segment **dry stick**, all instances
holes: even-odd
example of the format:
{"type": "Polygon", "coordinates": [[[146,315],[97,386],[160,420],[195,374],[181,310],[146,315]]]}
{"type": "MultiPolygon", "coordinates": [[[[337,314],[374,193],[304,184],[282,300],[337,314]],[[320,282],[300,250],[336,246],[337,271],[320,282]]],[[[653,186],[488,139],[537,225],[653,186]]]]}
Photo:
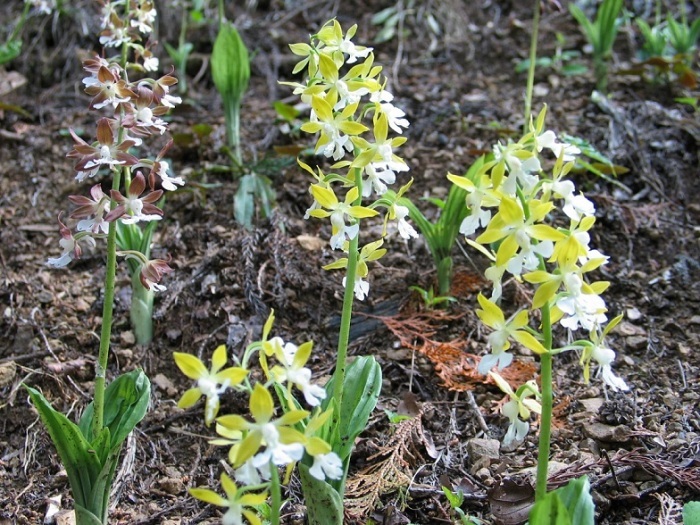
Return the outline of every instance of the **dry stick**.
{"type": "Polygon", "coordinates": [[[467,390],[467,401],[469,406],[475,415],[480,428],[488,439],[490,436],[490,432],[488,426],[485,421],[477,404],[471,390],[467,390]]]}

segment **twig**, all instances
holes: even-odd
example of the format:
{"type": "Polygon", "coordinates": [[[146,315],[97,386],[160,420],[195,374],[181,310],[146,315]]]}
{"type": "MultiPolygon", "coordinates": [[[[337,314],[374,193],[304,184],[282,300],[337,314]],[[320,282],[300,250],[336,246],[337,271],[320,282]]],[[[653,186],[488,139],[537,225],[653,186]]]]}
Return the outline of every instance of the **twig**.
{"type": "Polygon", "coordinates": [[[469,406],[475,415],[480,428],[488,439],[490,436],[490,432],[488,427],[474,398],[472,390],[467,390],[467,401],[469,406]]]}

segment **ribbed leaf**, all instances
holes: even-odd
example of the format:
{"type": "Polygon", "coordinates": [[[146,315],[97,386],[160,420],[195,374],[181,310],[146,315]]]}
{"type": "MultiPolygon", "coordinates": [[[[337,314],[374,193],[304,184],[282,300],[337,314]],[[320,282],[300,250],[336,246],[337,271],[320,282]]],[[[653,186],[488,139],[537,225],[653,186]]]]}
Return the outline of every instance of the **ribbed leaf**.
{"type": "Polygon", "coordinates": [[[302,484],[308,516],[309,525],[343,525],[343,500],[334,487],[324,481],[319,480],[313,477],[309,472],[309,467],[301,462],[299,465],[299,472],[302,484]]]}
{"type": "Polygon", "coordinates": [[[93,484],[101,469],[98,457],[84,436],[79,427],[53,408],[39,391],[25,385],[31,400],[38,412],[57,450],[68,477],[75,502],[82,507],[89,508],[93,484]]]}

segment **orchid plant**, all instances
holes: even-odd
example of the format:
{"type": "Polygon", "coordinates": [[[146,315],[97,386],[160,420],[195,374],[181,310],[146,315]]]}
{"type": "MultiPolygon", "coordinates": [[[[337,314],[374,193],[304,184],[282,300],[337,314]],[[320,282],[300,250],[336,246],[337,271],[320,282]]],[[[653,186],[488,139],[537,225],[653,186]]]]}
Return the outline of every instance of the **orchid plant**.
{"type": "Polygon", "coordinates": [[[179,406],[191,406],[203,393],[207,398],[205,421],[214,421],[220,394],[229,387],[250,393],[249,408],[253,421],[236,414],[215,418],[220,439],[214,442],[232,447],[228,458],[233,466],[235,482],[227,476],[221,478],[228,500],[208,489],[194,489],[193,496],[228,509],[223,523],[240,524],[242,514],[253,524],[260,519],[242,501],[244,493],[257,503],[270,494],[270,523],[279,524],[280,486],[277,467],[298,465],[310,524],[319,525],[342,524],[344,488],[354,441],[363,430],[376,404],[381,386],[381,369],[373,357],[359,357],[347,364],[350,322],[355,298],[363,301],[370,291],[370,264],[388,252],[383,243],[391,222],[404,240],[418,235],[407,220],[408,209],[397,202],[409,188],[409,182],[393,193],[387,187],[396,182],[397,174],[410,169],[395,152],[407,139],[389,136],[390,131],[400,134],[409,124],[403,111],[392,103],[393,95],[386,90],[386,80],[380,77],[382,67],[374,65],[373,49],[352,43],[356,25],[344,32],[338,21],[331,20],[308,43],[290,45],[293,54],[302,57],[293,72],[307,71],[304,83],[285,82],[311,109],[309,121],[300,128],[307,133],[320,133],[314,150],[332,161],[331,174],[298,160],[300,166],[313,177],[309,190],[314,200],[304,217],[330,220],[330,247],[343,254],[324,269],[345,269],[343,306],[335,372],[324,388],[311,383],[311,372],[306,366],[313,343],[298,346],[270,337],[272,316],[265,325],[262,340],[248,347],[237,367],[246,372],[251,355],[257,351],[265,380],[252,386],[246,376],[236,381],[223,369],[225,348],[216,351],[210,372],[200,363],[194,365],[194,357],[176,353],[175,359],[182,371],[198,384],[183,397],[179,406]],[[383,235],[360,246],[361,222],[365,219],[378,216],[384,211],[383,235]],[[273,392],[277,398],[280,415],[277,419],[273,392]],[[303,403],[293,395],[295,391],[303,395],[303,403]],[[271,368],[269,358],[277,361],[271,368]]]}
{"type": "Polygon", "coordinates": [[[624,380],[614,374],[611,367],[616,353],[607,346],[606,337],[620,320],[620,315],[608,323],[607,308],[601,295],[609,283],[602,281],[589,282],[588,275],[606,263],[609,257],[590,246],[591,237],[589,233],[595,222],[595,205],[580,192],[566,176],[572,168],[579,151],[576,147],[559,141],[554,131],[544,129],[546,105],[520,141],[494,145],[494,159],[485,163],[471,178],[449,175],[449,180],[466,191],[470,212],[459,230],[468,237],[481,231],[475,239],[466,241],[487,256],[492,263],[484,275],[494,284],[490,299],[479,293],[477,315],[489,329],[488,344],[490,352],[481,359],[478,368],[481,373],[489,373],[510,399],[501,409],[511,423],[504,441],[508,444],[524,437],[528,430],[527,420],[532,412],[541,413],[536,492],[536,502],[547,501],[547,474],[552,414],[552,360],[555,355],[567,351],[579,351],[585,380],[589,380],[591,362],[595,362],[605,385],[615,391],[629,389],[624,380]],[[512,343],[518,343],[540,356],[542,392],[531,382],[515,390],[492,369],[502,370],[513,361],[510,351],[512,343]],[[502,298],[502,284],[507,274],[536,287],[530,308],[519,310],[508,318],[497,302],[502,298]],[[554,330],[557,324],[568,334],[569,343],[559,347],[554,345],[554,330]],[[541,153],[548,149],[556,159],[550,171],[545,169],[541,153]],[[561,215],[558,227],[547,224],[557,212],[561,215]],[[578,339],[574,333],[588,334],[578,339]]]}
{"type": "Polygon", "coordinates": [[[492,263],[484,274],[493,284],[492,297],[478,296],[479,308],[476,313],[489,330],[488,345],[490,352],[480,360],[478,371],[490,374],[509,399],[501,411],[511,422],[503,442],[507,444],[521,440],[527,434],[530,412],[541,413],[536,489],[536,505],[553,505],[554,498],[547,491],[547,475],[552,415],[552,362],[555,355],[567,351],[579,351],[585,381],[589,380],[591,363],[595,362],[605,386],[615,391],[628,389],[627,384],[611,370],[615,354],[605,338],[621,319],[621,315],[608,322],[606,303],[601,295],[610,283],[589,280],[590,273],[607,263],[608,257],[590,246],[591,237],[589,233],[595,222],[595,207],[566,176],[574,165],[579,148],[559,141],[555,133],[545,129],[546,106],[529,126],[529,132],[516,142],[499,143],[494,146],[494,159],[486,163],[469,178],[449,174],[448,179],[467,192],[470,215],[464,219],[460,231],[469,237],[480,231],[476,238],[467,242],[487,256],[492,263]],[[541,393],[533,381],[515,390],[492,369],[502,370],[512,362],[513,356],[509,351],[516,342],[541,357],[541,393]],[[508,274],[535,287],[530,307],[507,316],[498,304],[502,297],[502,283],[508,274]],[[555,347],[554,331],[558,323],[570,342],[555,347]],[[545,169],[541,154],[548,149],[556,159],[550,170],[545,169]],[[558,216],[556,227],[547,223],[558,216]]]}
{"type": "MultiPolygon", "coordinates": [[[[88,196],[69,196],[76,208],[65,221],[58,217],[62,255],[48,260],[50,266],[60,268],[81,257],[85,249],[95,247],[97,239],[107,239],[107,255],[101,337],[96,367],[94,400],[86,409],[77,425],[52,407],[38,390],[26,386],[30,396],[52,438],[68,476],[75,501],[76,521],[78,525],[107,524],[110,489],[123,441],[145,415],[149,401],[150,383],[143,371],[137,370],[119,376],[107,386],[106,380],[113,315],[117,255],[123,256],[131,265],[135,283],[149,293],[165,289],[160,280],[172,270],[166,260],[150,258],[150,233],[139,229],[141,223],[152,224],[163,217],[162,205],[163,193],[185,183],[182,179],[170,176],[168,163],[163,158],[170,142],[152,159],[136,156],[130,151],[142,146],[145,138],[164,134],[168,125],[160,117],[181,100],[168,92],[178,80],[167,74],[155,80],[144,75],[157,69],[158,60],[141,40],[152,32],[156,13],[154,5],[147,0],[116,0],[104,4],[100,42],[106,49],[117,48],[122,52],[108,59],[96,54],[84,61],[83,66],[89,75],[83,79],[86,93],[92,96],[91,109],[110,113],[97,120],[96,142],[88,143],[71,129],[74,147],[67,157],[75,160],[76,180],[80,182],[106,174],[111,176],[111,189],[107,195],[99,182],[92,186],[88,196]],[[129,80],[133,71],[139,76],[139,80],[129,80]],[[164,189],[155,189],[157,183],[164,189]]],[[[133,301],[142,297],[135,289],[133,301]]]]}

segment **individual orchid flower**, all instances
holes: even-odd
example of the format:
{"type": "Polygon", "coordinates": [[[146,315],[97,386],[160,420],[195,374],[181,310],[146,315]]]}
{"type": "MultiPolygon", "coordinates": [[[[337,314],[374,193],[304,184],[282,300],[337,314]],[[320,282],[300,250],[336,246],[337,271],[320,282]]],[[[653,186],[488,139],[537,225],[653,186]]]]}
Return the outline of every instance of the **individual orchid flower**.
{"type": "Polygon", "coordinates": [[[154,203],[158,201],[163,194],[162,190],[151,191],[144,197],[140,197],[146,188],[146,182],[142,173],[138,172],[131,182],[126,196],[124,196],[117,190],[110,190],[111,198],[118,204],[115,208],[109,212],[105,219],[110,222],[119,218],[125,224],[134,224],[141,221],[147,222],[154,220],[161,220],[163,213],[154,203]]]}
{"type": "MultiPolygon", "coordinates": [[[[382,247],[384,240],[379,238],[379,240],[369,243],[361,248],[357,262],[356,277],[354,288],[355,297],[359,300],[363,300],[368,296],[370,285],[365,279],[369,273],[368,262],[379,260],[382,257],[387,253],[386,249],[382,247]]],[[[348,257],[343,257],[330,264],[324,266],[323,269],[328,270],[348,268],[348,257]]],[[[345,286],[346,282],[345,276],[341,285],[345,286]]]]}
{"type": "Polygon", "coordinates": [[[583,367],[583,375],[587,384],[590,378],[590,363],[592,359],[597,362],[599,366],[598,372],[606,385],[610,386],[613,391],[627,391],[629,388],[623,379],[613,373],[611,364],[615,358],[615,352],[605,345],[605,338],[619,323],[624,316],[620,315],[610,321],[606,327],[601,332],[599,324],[590,332],[590,341],[579,341],[573,344],[578,344],[583,350],[580,361],[583,367]]]}
{"type": "Polygon", "coordinates": [[[70,218],[81,219],[76,226],[77,231],[89,231],[96,234],[108,234],[109,224],[104,217],[109,203],[109,199],[103,192],[100,184],[95,184],[90,191],[91,198],[78,195],[72,195],[68,197],[70,201],[79,207],[71,214],[70,218]]]}
{"type": "Polygon", "coordinates": [[[298,347],[291,343],[285,343],[279,338],[273,338],[270,342],[278,362],[281,363],[271,369],[271,376],[279,383],[287,383],[289,388],[294,385],[302,392],[307,403],[311,406],[319,406],[321,402],[326,396],[326,391],[321,387],[311,383],[311,370],[305,366],[311,354],[313,343],[309,342],[303,344],[298,347]]]}
{"type": "Polygon", "coordinates": [[[139,278],[144,288],[153,291],[166,291],[166,286],[159,284],[163,276],[164,275],[173,272],[167,261],[160,259],[151,259],[142,265],[139,275],[139,278]]]}
{"type": "Polygon", "coordinates": [[[315,478],[322,481],[326,479],[338,480],[342,478],[343,474],[343,468],[342,461],[338,455],[332,451],[330,445],[325,441],[313,435],[308,441],[305,448],[308,455],[313,457],[313,463],[308,472],[315,478]]]}
{"type": "Polygon", "coordinates": [[[165,75],[153,82],[152,90],[153,88],[154,99],[158,105],[161,105],[170,108],[174,108],[176,104],[181,104],[182,100],[181,97],[174,96],[170,94],[170,88],[179,81],[172,75],[165,75]]]}
{"type": "Polygon", "coordinates": [[[234,414],[222,416],[217,419],[217,423],[228,430],[238,431],[242,432],[244,436],[238,444],[234,466],[237,468],[253,457],[252,465],[257,468],[270,462],[279,466],[288,464],[301,459],[304,450],[305,436],[292,427],[307,417],[310,412],[303,410],[289,410],[279,418],[273,420],[274,410],[274,402],[269,390],[257,382],[250,397],[249,408],[254,421],[252,422],[239,415],[234,414]],[[266,448],[260,452],[261,446],[266,448]]]}
{"type": "Polygon", "coordinates": [[[393,204],[389,209],[388,216],[390,220],[397,220],[397,230],[399,234],[403,239],[407,240],[411,238],[418,238],[418,233],[406,219],[409,213],[408,207],[397,204],[393,204]]]}
{"type": "Polygon", "coordinates": [[[526,194],[529,194],[539,180],[538,172],[542,169],[537,155],[526,149],[521,144],[509,142],[506,146],[499,142],[494,147],[494,157],[497,162],[492,178],[494,188],[498,189],[508,196],[515,196],[518,182],[526,194]],[[499,169],[507,171],[508,175],[504,181],[498,175],[499,169]]]}
{"type": "Polygon", "coordinates": [[[153,30],[154,24],[157,14],[157,12],[152,2],[146,1],[141,1],[137,3],[136,8],[131,11],[132,15],[130,22],[130,26],[138,29],[139,32],[145,35],[150,34],[153,30]]]}
{"type": "Polygon", "coordinates": [[[66,225],[62,221],[59,213],[58,221],[59,225],[59,232],[61,237],[59,244],[63,251],[60,257],[56,258],[49,258],[46,263],[50,266],[58,268],[67,266],[73,260],[81,258],[83,250],[81,243],[83,242],[94,248],[95,244],[95,239],[86,232],[79,233],[74,236],[66,225]]]}
{"type": "Polygon", "coordinates": [[[319,184],[315,184],[310,187],[315,200],[322,208],[309,211],[309,215],[318,218],[324,218],[329,217],[332,225],[332,236],[330,242],[332,249],[342,249],[345,241],[354,239],[359,231],[359,224],[346,224],[347,219],[353,220],[376,216],[378,212],[369,208],[354,204],[358,199],[359,191],[357,187],[353,187],[346,195],[344,202],[339,202],[332,189],[324,187],[319,184]]]}
{"type": "Polygon", "coordinates": [[[266,492],[257,493],[247,492],[238,488],[235,483],[226,473],[222,473],[221,478],[221,485],[226,495],[226,499],[208,488],[193,488],[189,489],[189,493],[197,499],[217,506],[227,508],[222,518],[222,525],[243,525],[243,517],[247,520],[250,525],[262,525],[262,521],[255,510],[251,509],[263,504],[267,501],[268,495],[266,492]]]}
{"type": "Polygon", "coordinates": [[[459,230],[462,235],[469,236],[476,232],[477,228],[487,228],[492,215],[491,211],[483,208],[497,207],[500,202],[500,198],[492,189],[491,178],[484,174],[482,168],[482,173],[478,174],[473,181],[467,177],[448,174],[447,178],[454,184],[463,189],[468,193],[465,199],[466,204],[471,213],[463,219],[459,230]]]}
{"type": "Polygon", "coordinates": [[[134,134],[144,137],[151,135],[155,131],[162,135],[167,130],[167,123],[156,116],[166,114],[169,108],[162,106],[156,106],[153,110],[151,107],[154,101],[154,96],[153,91],[144,85],[141,85],[136,88],[136,96],[131,100],[131,104],[125,105],[126,113],[122,120],[122,125],[126,128],[130,129],[134,134]]]}
{"type": "Polygon", "coordinates": [[[74,169],[79,173],[76,178],[81,182],[86,176],[93,177],[101,167],[105,166],[111,169],[115,169],[119,166],[131,166],[139,162],[136,157],[128,153],[129,148],[135,145],[134,140],[127,139],[116,145],[114,133],[109,119],[103,117],[98,121],[97,130],[97,144],[89,145],[83,140],[71,129],[69,131],[75,143],[74,148],[67,154],[67,158],[75,158],[79,159],[74,169]]]}
{"type": "Polygon", "coordinates": [[[355,45],[351,40],[356,32],[357,28],[356,24],[350,27],[347,31],[344,37],[343,36],[341,27],[337,20],[333,20],[331,23],[325,26],[318,32],[317,37],[325,46],[322,52],[329,53],[339,52],[348,55],[348,59],[345,62],[349,64],[355,63],[358,58],[365,58],[372,52],[373,48],[355,45]]]}
{"type": "Polygon", "coordinates": [[[132,38],[129,32],[129,27],[125,25],[119,17],[116,12],[112,11],[107,19],[105,19],[105,28],[100,34],[99,41],[102,46],[107,47],[120,47],[125,44],[128,44],[132,42],[132,38]]]}
{"type": "Polygon", "coordinates": [[[517,199],[504,195],[501,200],[498,212],[489,223],[487,228],[475,241],[480,244],[490,244],[498,241],[502,241],[496,254],[496,265],[500,266],[509,264],[519,250],[538,255],[552,254],[551,245],[546,244],[538,248],[537,241],[556,241],[566,238],[565,234],[546,224],[537,224],[551,211],[553,204],[532,199],[529,203],[529,216],[526,217],[522,207],[517,199]]]}
{"type": "Polygon", "coordinates": [[[607,321],[605,301],[596,293],[587,287],[581,276],[572,272],[564,274],[562,281],[566,292],[561,294],[555,303],[556,308],[560,310],[564,315],[559,321],[561,325],[574,332],[580,326],[585,330],[590,331],[607,321]]]}
{"type": "Polygon", "coordinates": [[[174,191],[178,189],[177,186],[181,186],[185,184],[183,177],[171,177],[169,174],[170,167],[169,162],[162,160],[167,152],[173,144],[172,138],[160,151],[156,157],[155,162],[148,159],[141,159],[138,164],[133,167],[137,168],[146,167],[151,168],[148,177],[148,181],[151,187],[156,187],[158,180],[163,189],[169,191],[174,191]]]}
{"type": "Polygon", "coordinates": [[[86,87],[84,92],[93,97],[90,107],[96,109],[100,109],[110,105],[115,109],[121,104],[129,102],[136,94],[128,86],[125,80],[119,77],[119,70],[102,65],[95,76],[87,77],[82,80],[86,87]]]}
{"type": "Polygon", "coordinates": [[[535,398],[539,397],[539,391],[536,382],[532,380],[523,385],[515,393],[509,383],[498,374],[494,372],[489,372],[489,376],[495,381],[497,385],[510,399],[502,406],[501,411],[503,415],[509,419],[510,423],[509,427],[503,439],[503,445],[508,446],[514,442],[519,442],[523,440],[529,429],[530,412],[541,413],[541,407],[535,398]]]}
{"type": "Polygon", "coordinates": [[[301,129],[306,132],[311,133],[321,132],[315,147],[316,152],[322,151],[324,155],[337,161],[343,158],[344,154],[353,150],[353,144],[349,136],[358,135],[368,130],[367,126],[350,119],[357,110],[358,103],[346,106],[342,112],[335,114],[327,101],[318,96],[313,96],[311,104],[316,120],[308,122],[302,125],[301,129]]]}
{"type": "Polygon", "coordinates": [[[229,388],[240,384],[248,374],[248,370],[238,367],[223,368],[227,360],[226,347],[222,344],[214,352],[212,359],[212,367],[209,371],[202,361],[195,356],[186,353],[174,352],[173,356],[178,367],[187,377],[196,381],[196,386],[186,391],[178,402],[178,407],[185,409],[194,405],[202,396],[206,396],[205,413],[205,423],[208,427],[216,417],[219,409],[219,396],[229,388]]]}
{"type": "Polygon", "coordinates": [[[493,366],[497,366],[499,370],[509,365],[512,360],[512,355],[507,352],[511,345],[510,339],[514,340],[538,354],[542,354],[547,352],[543,345],[529,332],[523,329],[528,325],[528,310],[522,310],[513,315],[510,319],[506,320],[503,311],[494,303],[479,293],[478,301],[482,309],[477,309],[476,313],[483,323],[494,331],[488,335],[488,344],[492,353],[483,356],[478,366],[478,371],[485,375],[493,366]]]}
{"type": "Polygon", "coordinates": [[[391,93],[383,89],[373,92],[370,96],[370,101],[375,103],[377,113],[381,113],[385,115],[389,126],[393,131],[401,135],[403,131],[401,128],[405,128],[409,127],[409,121],[404,117],[406,116],[405,112],[391,103],[394,97],[391,93]]]}

